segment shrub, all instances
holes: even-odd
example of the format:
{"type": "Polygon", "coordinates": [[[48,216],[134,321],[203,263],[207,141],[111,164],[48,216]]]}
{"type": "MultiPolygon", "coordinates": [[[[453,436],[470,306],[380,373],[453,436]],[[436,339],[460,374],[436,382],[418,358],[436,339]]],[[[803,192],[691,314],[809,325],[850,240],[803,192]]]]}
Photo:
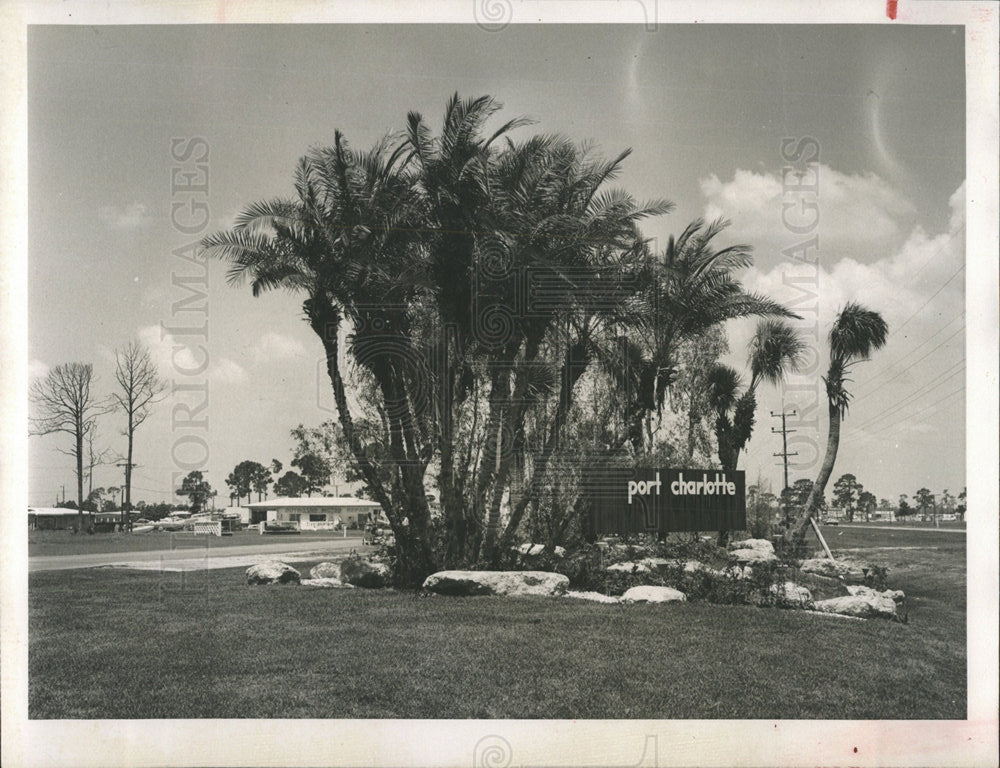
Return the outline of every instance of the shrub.
{"type": "Polygon", "coordinates": [[[883,591],[887,589],[887,582],[888,568],[884,566],[870,564],[862,570],[864,577],[864,585],[879,591],[883,591]]]}

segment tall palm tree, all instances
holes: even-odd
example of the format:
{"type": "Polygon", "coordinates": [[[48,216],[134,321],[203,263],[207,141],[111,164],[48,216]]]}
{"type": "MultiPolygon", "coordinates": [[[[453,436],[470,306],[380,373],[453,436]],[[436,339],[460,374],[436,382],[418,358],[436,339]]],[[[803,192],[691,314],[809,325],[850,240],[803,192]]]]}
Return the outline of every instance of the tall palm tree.
{"type": "Polygon", "coordinates": [[[421,386],[420,352],[415,351],[408,310],[427,290],[420,238],[424,209],[408,171],[405,148],[383,141],[367,152],[354,152],[338,130],[330,147],[313,149],[300,161],[294,181],[298,199],[265,201],[248,206],[237,218],[233,229],[203,239],[207,252],[230,263],[228,280],[235,285],[249,280],[255,296],[277,288],[304,293],[303,312],[323,346],[341,427],[370,491],[385,510],[401,547],[404,570],[425,571],[431,562],[431,548],[424,535],[428,510],[422,482],[428,459],[420,418],[406,392],[421,386]],[[387,487],[360,437],[347,401],[345,384],[339,361],[341,332],[345,327],[351,330],[345,342],[362,375],[369,377],[384,397],[389,445],[394,461],[391,485],[387,487]]]}
{"type": "Polygon", "coordinates": [[[868,359],[872,352],[885,346],[888,334],[888,326],[879,313],[868,309],[855,302],[848,302],[837,316],[829,334],[830,351],[831,357],[827,374],[824,378],[828,399],[829,427],[827,450],[817,478],[802,510],[785,535],[785,541],[794,551],[800,549],[804,541],[809,522],[822,498],[834,467],[839,447],[841,423],[847,412],[851,396],[846,385],[852,380],[847,376],[853,366],[868,359]]]}

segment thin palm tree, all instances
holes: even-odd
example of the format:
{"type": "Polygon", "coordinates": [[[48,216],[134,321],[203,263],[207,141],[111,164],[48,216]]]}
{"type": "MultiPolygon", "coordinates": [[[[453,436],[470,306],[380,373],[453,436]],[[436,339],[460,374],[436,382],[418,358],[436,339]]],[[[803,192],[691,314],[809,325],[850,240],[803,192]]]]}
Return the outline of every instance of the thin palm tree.
{"type": "MultiPolygon", "coordinates": [[[[715,428],[720,462],[724,470],[736,471],[740,454],[752,436],[757,405],[756,392],[761,382],[779,385],[788,370],[797,370],[805,345],[790,325],[779,319],[767,318],[759,321],[755,332],[748,345],[748,360],[751,372],[750,382],[745,391],[740,394],[742,384],[740,374],[724,364],[715,365],[708,375],[708,398],[710,406],[716,413],[715,428]]],[[[723,545],[728,537],[728,531],[719,531],[719,545],[723,545]]]]}
{"type": "Polygon", "coordinates": [[[785,541],[793,551],[801,548],[811,518],[816,511],[833,471],[839,447],[841,422],[846,415],[851,397],[846,385],[852,380],[847,376],[853,366],[868,359],[872,352],[885,346],[888,334],[888,326],[880,314],[855,302],[848,302],[837,316],[829,334],[831,357],[827,374],[824,378],[828,399],[829,427],[827,450],[817,478],[802,510],[785,535],[785,541]]]}
{"type": "Polygon", "coordinates": [[[797,370],[805,344],[790,325],[780,319],[766,318],[760,320],[748,345],[748,360],[751,372],[750,383],[741,394],[742,379],[734,369],[722,364],[714,366],[708,377],[708,394],[709,404],[716,414],[715,429],[718,445],[720,463],[725,470],[736,470],[740,453],[750,439],[755,425],[756,399],[757,390],[762,381],[778,386],[789,370],[797,370]]]}

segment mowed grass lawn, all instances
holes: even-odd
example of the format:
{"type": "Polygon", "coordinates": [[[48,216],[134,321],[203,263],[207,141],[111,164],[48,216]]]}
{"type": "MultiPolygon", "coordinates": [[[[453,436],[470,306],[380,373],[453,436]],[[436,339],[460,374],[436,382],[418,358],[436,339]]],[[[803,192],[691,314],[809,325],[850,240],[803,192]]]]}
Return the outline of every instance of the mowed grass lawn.
{"type": "Polygon", "coordinates": [[[826,531],[834,550],[879,547],[921,547],[917,549],[871,549],[871,560],[890,565],[890,584],[909,596],[909,623],[864,622],[786,611],[699,603],[619,606],[556,598],[420,597],[408,592],[245,586],[243,568],[186,574],[96,570],[31,573],[29,715],[34,718],[703,718],[964,719],[966,712],[965,538],[956,534],[909,534],[898,540],[885,531],[826,531]]]}

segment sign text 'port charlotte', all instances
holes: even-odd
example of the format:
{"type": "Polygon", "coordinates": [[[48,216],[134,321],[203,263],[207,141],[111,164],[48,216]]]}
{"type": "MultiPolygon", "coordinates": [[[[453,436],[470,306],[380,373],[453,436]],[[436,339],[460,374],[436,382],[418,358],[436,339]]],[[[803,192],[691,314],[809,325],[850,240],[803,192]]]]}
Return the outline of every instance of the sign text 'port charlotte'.
{"type": "Polygon", "coordinates": [[[732,471],[697,469],[667,469],[594,468],[585,473],[583,490],[590,509],[590,520],[594,533],[661,533],[677,531],[707,531],[741,529],[746,527],[745,478],[743,471],[732,471]]]}

